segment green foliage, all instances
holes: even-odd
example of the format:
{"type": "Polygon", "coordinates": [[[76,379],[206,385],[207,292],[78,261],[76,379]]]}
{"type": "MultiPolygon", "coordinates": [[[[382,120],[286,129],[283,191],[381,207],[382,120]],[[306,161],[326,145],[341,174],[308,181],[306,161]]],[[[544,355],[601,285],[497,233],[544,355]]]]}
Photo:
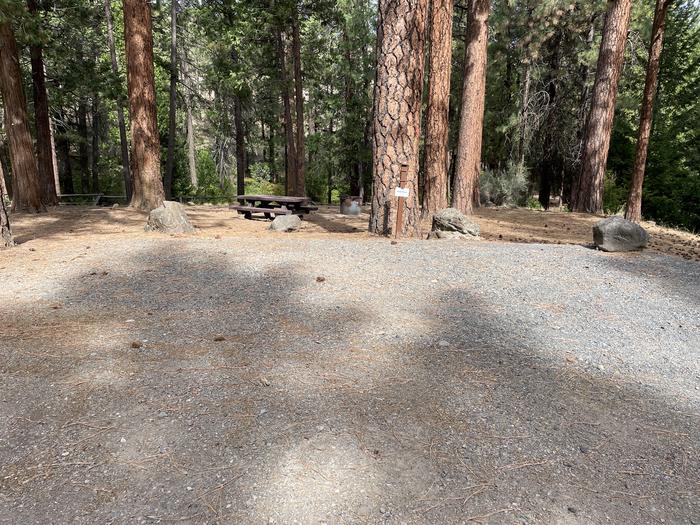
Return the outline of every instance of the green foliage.
{"type": "Polygon", "coordinates": [[[526,205],[527,208],[537,210],[543,210],[542,205],[539,201],[539,200],[533,197],[528,197],[526,205]]]}
{"type": "Polygon", "coordinates": [[[605,214],[612,215],[620,214],[622,212],[626,202],[627,194],[626,188],[622,187],[617,184],[617,177],[613,171],[608,170],[605,174],[604,182],[603,205],[603,210],[605,214]]]}
{"type": "Polygon", "coordinates": [[[506,169],[491,169],[487,168],[482,171],[480,178],[480,187],[482,204],[490,202],[498,206],[507,205],[522,205],[526,204],[527,198],[527,173],[524,167],[509,163],[506,169]]]}
{"type": "MultiPolygon", "coordinates": [[[[679,226],[696,231],[700,230],[700,13],[691,0],[672,4],[667,19],[658,90],[654,108],[654,116],[642,198],[642,213],[644,217],[670,226],[679,226]]],[[[608,167],[616,174],[614,184],[606,180],[605,199],[611,211],[621,199],[624,203],[634,160],[640,104],[644,80],[644,62],[632,56],[623,76],[611,146],[608,167]]],[[[638,52],[646,54],[650,30],[650,17],[644,16],[638,22],[643,39],[638,52]]]]}

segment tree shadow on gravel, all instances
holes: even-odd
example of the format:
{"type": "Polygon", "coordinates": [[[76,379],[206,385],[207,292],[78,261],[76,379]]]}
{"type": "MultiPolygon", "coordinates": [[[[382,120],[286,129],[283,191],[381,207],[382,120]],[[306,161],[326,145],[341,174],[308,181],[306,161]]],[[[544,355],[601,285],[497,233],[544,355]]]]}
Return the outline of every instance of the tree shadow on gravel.
{"type": "Polygon", "coordinates": [[[378,269],[377,287],[350,283],[335,259],[308,260],[281,242],[275,251],[255,251],[253,243],[186,246],[184,241],[165,239],[108,262],[81,261],[57,278],[51,302],[21,305],[3,302],[2,315],[13,329],[3,340],[0,522],[71,522],[289,523],[293,522],[364,523],[691,523],[698,520],[698,413],[646,386],[592,370],[556,346],[552,339],[493,301],[474,295],[468,286],[428,286],[418,302],[387,281],[393,270],[406,280],[411,268],[378,269]]]}
{"type": "Polygon", "coordinates": [[[607,268],[623,273],[628,274],[629,278],[643,283],[648,282],[663,289],[670,298],[683,297],[696,305],[700,305],[700,263],[682,260],[681,258],[646,252],[641,254],[637,253],[625,254],[601,254],[600,261],[607,268]]]}

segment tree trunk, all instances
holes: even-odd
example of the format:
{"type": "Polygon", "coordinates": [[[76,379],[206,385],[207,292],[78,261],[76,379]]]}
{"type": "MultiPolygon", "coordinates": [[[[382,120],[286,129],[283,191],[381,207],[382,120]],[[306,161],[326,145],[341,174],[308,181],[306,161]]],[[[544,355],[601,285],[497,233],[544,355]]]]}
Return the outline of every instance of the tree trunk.
{"type": "Polygon", "coordinates": [[[484,110],[487,56],[489,4],[489,0],[468,0],[468,17],[466,33],[464,74],[459,134],[452,200],[452,206],[464,213],[470,214],[475,206],[479,206],[479,181],[484,110]]]}
{"type": "Polygon", "coordinates": [[[10,197],[9,196],[7,189],[5,180],[5,176],[3,164],[1,158],[0,161],[0,198],[10,197]]]}
{"type": "Polygon", "coordinates": [[[370,232],[382,235],[397,234],[401,236],[420,236],[420,216],[418,196],[418,165],[424,62],[424,42],[426,7],[426,0],[380,0],[378,12],[377,53],[377,64],[374,97],[373,159],[374,173],[372,206],[369,227],[370,232]],[[393,193],[398,186],[403,165],[407,167],[407,177],[405,186],[410,192],[406,199],[401,223],[397,223],[398,200],[393,193]]]}
{"type": "Polygon", "coordinates": [[[193,125],[192,106],[192,99],[189,82],[188,71],[188,63],[187,46],[183,46],[183,54],[181,64],[182,81],[185,88],[184,102],[186,107],[186,123],[187,145],[188,168],[190,179],[190,183],[193,188],[197,188],[198,184],[196,162],[196,151],[193,125]]]}
{"type": "Polygon", "coordinates": [[[526,140],[527,138],[527,126],[528,110],[530,99],[531,73],[531,64],[529,58],[525,67],[525,71],[519,123],[520,130],[519,131],[518,156],[518,165],[524,168],[527,148],[526,140]]]}
{"type": "Polygon", "coordinates": [[[99,174],[100,148],[100,105],[97,96],[94,96],[92,102],[92,164],[91,168],[92,182],[91,188],[93,193],[100,193],[99,174]]]}
{"type": "MultiPolygon", "coordinates": [[[[55,176],[52,155],[50,122],[48,98],[46,87],[42,45],[32,44],[30,48],[33,92],[36,125],[37,153],[37,163],[42,202],[46,205],[52,206],[58,203],[55,181],[55,176]]],[[[28,11],[36,15],[38,8],[36,0],[27,0],[28,11]]]]}
{"type": "Polygon", "coordinates": [[[70,145],[68,136],[68,132],[66,124],[66,116],[62,108],[59,115],[58,126],[56,141],[57,156],[60,160],[60,167],[59,171],[61,182],[62,193],[69,194],[75,193],[73,181],[72,167],[70,160],[70,145]]]}
{"type": "Polygon", "coordinates": [[[663,47],[664,30],[666,14],[672,0],[657,0],[649,50],[649,54],[644,91],[640,113],[640,120],[634,165],[632,176],[632,181],[625,214],[626,219],[636,222],[641,221],[641,213],[642,193],[649,140],[651,132],[654,99],[656,93],[658,76],[660,67],[660,58],[663,47]]]}
{"type": "MultiPolygon", "coordinates": [[[[5,198],[4,191],[0,191],[0,247],[5,247],[5,248],[14,246],[14,243],[7,211],[5,204],[5,198]]],[[[2,168],[0,165],[0,174],[2,190],[4,190],[4,175],[2,172],[2,168]]]]}
{"type": "Polygon", "coordinates": [[[176,139],[176,116],[177,94],[177,82],[178,78],[177,57],[177,0],[171,0],[171,30],[170,53],[170,75],[169,98],[169,116],[168,139],[166,167],[164,190],[167,198],[172,198],[172,190],[174,167],[174,162],[176,139]]]}
{"type": "Polygon", "coordinates": [[[154,76],[152,26],[150,4],[145,0],[124,0],[124,25],[128,88],[129,95],[132,144],[132,153],[133,193],[130,205],[135,208],[149,211],[161,205],[164,200],[164,190],[160,173],[160,145],[157,124],[154,76]]]}
{"type": "Polygon", "coordinates": [[[602,212],[603,191],[604,177],[611,135],[619,78],[623,62],[624,51],[631,10],[631,0],[614,0],[609,2],[598,59],[595,82],[593,88],[591,107],[587,121],[582,160],[582,168],[579,178],[575,182],[572,194],[572,211],[594,213],[602,212]]]}
{"type": "MultiPolygon", "coordinates": [[[[247,168],[245,132],[242,114],[242,103],[240,95],[236,93],[233,97],[235,140],[236,162],[236,177],[237,195],[245,195],[245,180],[247,168]]],[[[237,67],[239,60],[237,50],[232,47],[231,52],[231,56],[234,67],[237,67]]]]}
{"type": "Polygon", "coordinates": [[[5,123],[9,144],[12,169],[13,185],[13,192],[12,209],[34,212],[46,211],[42,202],[36,161],[34,157],[32,140],[28,121],[26,100],[23,88],[17,47],[15,37],[9,22],[2,22],[0,26],[0,87],[5,113],[5,123]]]}
{"type": "MultiPolygon", "coordinates": [[[[126,131],[126,127],[122,99],[117,100],[117,114],[120,137],[121,154],[122,174],[127,201],[130,201],[132,196],[132,184],[129,159],[129,151],[126,131]]],[[[115,76],[119,75],[114,34],[112,20],[110,0],[105,0],[105,11],[108,33],[108,41],[110,53],[112,71],[115,76]]]]}
{"type": "Polygon", "coordinates": [[[294,133],[291,112],[291,108],[288,73],[286,67],[286,53],[281,30],[278,29],[277,38],[278,61],[280,70],[281,94],[283,100],[284,114],[284,122],[286,141],[285,151],[286,155],[285,169],[286,173],[286,194],[291,195],[296,195],[298,166],[294,133]]]}
{"type": "Polygon", "coordinates": [[[87,112],[86,101],[81,98],[78,108],[78,132],[80,137],[78,151],[79,149],[79,157],[81,184],[81,193],[90,193],[90,176],[89,167],[90,165],[88,153],[88,140],[87,117],[87,112]]]}
{"type": "Polygon", "coordinates": [[[295,188],[294,195],[300,196],[304,196],[306,192],[305,187],[305,144],[304,121],[304,106],[302,76],[301,55],[301,49],[298,15],[296,6],[292,22],[292,47],[294,66],[294,78],[296,110],[296,152],[297,168],[295,180],[295,188]]]}
{"type": "Polygon", "coordinates": [[[423,198],[423,214],[427,216],[448,206],[447,191],[449,126],[449,102],[451,65],[453,0],[432,0],[430,34],[429,86],[425,138],[425,184],[423,198]]]}

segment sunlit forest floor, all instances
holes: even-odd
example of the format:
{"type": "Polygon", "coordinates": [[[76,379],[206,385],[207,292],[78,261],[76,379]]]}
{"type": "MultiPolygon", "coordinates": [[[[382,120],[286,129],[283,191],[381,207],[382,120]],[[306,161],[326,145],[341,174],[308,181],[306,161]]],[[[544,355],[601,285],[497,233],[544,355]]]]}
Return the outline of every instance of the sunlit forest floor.
{"type": "MultiPolygon", "coordinates": [[[[482,237],[485,241],[589,245],[592,241],[591,227],[600,218],[588,215],[556,211],[541,211],[522,208],[480,208],[473,217],[481,225],[482,237]]],[[[61,207],[52,209],[49,214],[39,215],[23,214],[13,217],[13,228],[17,242],[50,240],[121,234],[148,236],[143,230],[145,215],[126,208],[61,207]]],[[[198,231],[194,237],[237,236],[267,236],[274,237],[280,235],[268,230],[269,222],[263,219],[247,221],[224,206],[187,206],[187,213],[198,231]]],[[[307,237],[326,237],[332,235],[367,237],[368,207],[359,217],[340,215],[337,207],[321,206],[319,211],[306,217],[301,230],[293,235],[307,237]]],[[[642,222],[652,238],[647,251],[677,256],[689,260],[700,261],[700,236],[684,231],[658,226],[650,222],[642,222]]],[[[423,221],[423,232],[430,232],[430,221],[423,221]]]]}
{"type": "Polygon", "coordinates": [[[487,241],[407,241],[396,244],[365,234],[366,217],[347,219],[328,209],[308,219],[300,233],[272,234],[264,221],[238,219],[224,208],[187,208],[199,231],[193,235],[173,236],[144,233],[144,215],[123,209],[64,208],[41,216],[13,216],[18,246],[0,254],[0,523],[376,524],[516,524],[700,523],[700,265],[681,256],[698,257],[697,237],[652,227],[653,247],[639,254],[605,254],[588,248],[591,217],[520,210],[483,210],[477,215],[487,241]],[[495,241],[506,240],[572,242],[568,245],[495,241]]]}

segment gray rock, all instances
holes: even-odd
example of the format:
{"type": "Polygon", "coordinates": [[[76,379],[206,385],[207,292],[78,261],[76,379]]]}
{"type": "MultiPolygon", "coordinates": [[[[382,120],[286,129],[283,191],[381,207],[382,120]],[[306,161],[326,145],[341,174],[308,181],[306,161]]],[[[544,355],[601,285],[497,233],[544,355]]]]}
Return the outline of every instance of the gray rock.
{"type": "Polygon", "coordinates": [[[153,210],[149,213],[148,221],[145,227],[145,231],[156,231],[166,233],[193,233],[194,229],[187,216],[184,208],[180,203],[172,201],[164,201],[163,205],[153,210]]]}
{"type": "Polygon", "coordinates": [[[614,216],[602,220],[596,223],[593,227],[593,239],[594,243],[599,249],[609,252],[614,252],[638,250],[647,247],[649,236],[645,229],[635,223],[618,216],[614,216]]]}
{"type": "Polygon", "coordinates": [[[472,221],[463,214],[454,208],[449,208],[438,211],[433,217],[432,228],[430,238],[436,238],[441,239],[467,236],[472,237],[478,237],[480,233],[479,225],[472,221]]]}
{"type": "Polygon", "coordinates": [[[294,215],[278,215],[271,223],[269,229],[275,231],[288,232],[295,231],[299,229],[301,225],[301,220],[298,216],[294,215]]]}

